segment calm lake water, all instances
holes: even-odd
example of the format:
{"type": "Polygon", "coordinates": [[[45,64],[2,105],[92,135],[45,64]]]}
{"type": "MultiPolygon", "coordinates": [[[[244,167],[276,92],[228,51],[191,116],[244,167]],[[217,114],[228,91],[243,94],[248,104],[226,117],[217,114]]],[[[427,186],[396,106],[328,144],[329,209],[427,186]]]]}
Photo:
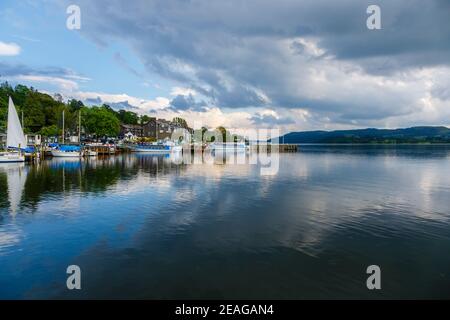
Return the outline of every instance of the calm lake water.
{"type": "Polygon", "coordinates": [[[261,175],[261,164],[183,164],[175,156],[125,155],[85,161],[56,159],[42,161],[39,165],[17,164],[0,165],[0,298],[180,298],[291,299],[314,298],[450,298],[450,146],[302,146],[299,153],[279,155],[279,170],[273,175],[261,175]],[[82,273],[82,291],[69,291],[66,287],[66,267],[73,264],[80,266],[82,273]],[[370,292],[366,286],[366,267],[373,264],[380,265],[382,290],[370,292]]]}

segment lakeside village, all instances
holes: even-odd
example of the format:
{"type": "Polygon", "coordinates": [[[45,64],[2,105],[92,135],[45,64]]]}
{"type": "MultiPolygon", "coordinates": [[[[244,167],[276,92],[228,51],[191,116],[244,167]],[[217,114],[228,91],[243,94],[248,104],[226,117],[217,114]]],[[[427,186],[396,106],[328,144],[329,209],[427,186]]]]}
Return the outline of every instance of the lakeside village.
{"type": "MultiPolygon", "coordinates": [[[[0,143],[2,151],[0,155],[0,162],[20,162],[51,157],[87,157],[101,155],[109,155],[124,152],[165,153],[192,151],[196,150],[218,152],[216,151],[245,152],[250,149],[249,142],[243,137],[232,133],[221,127],[211,130],[205,127],[195,131],[191,128],[183,118],[177,117],[171,120],[161,119],[138,114],[127,110],[116,111],[111,107],[107,105],[87,107],[81,101],[73,100],[64,103],[60,95],[51,96],[19,84],[13,89],[7,82],[0,85],[0,143]]],[[[283,146],[288,151],[296,151],[294,146],[283,146]]]]}

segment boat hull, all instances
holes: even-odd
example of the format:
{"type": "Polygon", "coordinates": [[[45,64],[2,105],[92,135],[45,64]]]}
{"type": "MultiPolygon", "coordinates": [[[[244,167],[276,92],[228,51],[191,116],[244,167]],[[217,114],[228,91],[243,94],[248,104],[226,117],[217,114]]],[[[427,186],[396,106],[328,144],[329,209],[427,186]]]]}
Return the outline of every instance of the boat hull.
{"type": "Polygon", "coordinates": [[[169,147],[135,147],[131,149],[133,152],[142,153],[169,153],[171,152],[171,148],[169,147]]]}
{"type": "Polygon", "coordinates": [[[8,163],[21,162],[25,162],[25,156],[14,153],[3,153],[5,154],[0,154],[0,163],[8,163]]]}
{"type": "Polygon", "coordinates": [[[81,157],[81,152],[79,151],[66,151],[68,152],[57,150],[52,150],[51,153],[53,157],[70,157],[72,158],[77,157],[81,157]]]}

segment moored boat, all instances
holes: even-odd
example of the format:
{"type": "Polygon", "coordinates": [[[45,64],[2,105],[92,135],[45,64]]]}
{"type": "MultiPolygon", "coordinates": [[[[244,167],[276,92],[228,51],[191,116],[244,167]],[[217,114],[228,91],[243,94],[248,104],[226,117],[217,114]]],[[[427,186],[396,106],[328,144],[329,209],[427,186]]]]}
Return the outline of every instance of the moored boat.
{"type": "Polygon", "coordinates": [[[0,163],[19,162],[25,162],[25,157],[22,148],[26,148],[27,146],[26,140],[23,131],[17,112],[11,97],[9,97],[8,113],[7,128],[7,141],[6,145],[7,149],[5,152],[0,153],[0,163]]]}
{"type": "Polygon", "coordinates": [[[0,163],[22,162],[26,161],[25,160],[25,156],[24,155],[19,153],[20,152],[1,152],[0,155],[0,163]]]}
{"type": "Polygon", "coordinates": [[[131,147],[131,151],[135,152],[146,153],[167,153],[171,152],[171,147],[167,145],[161,144],[146,144],[144,145],[136,145],[131,147]]]}
{"type": "Polygon", "coordinates": [[[236,142],[238,143],[231,142],[227,142],[225,143],[212,143],[207,146],[207,149],[212,151],[215,152],[244,152],[248,150],[248,148],[244,142],[236,142]]]}
{"type": "Polygon", "coordinates": [[[80,147],[78,146],[61,145],[51,150],[51,153],[53,157],[80,157],[82,156],[82,152],[80,147]]]}

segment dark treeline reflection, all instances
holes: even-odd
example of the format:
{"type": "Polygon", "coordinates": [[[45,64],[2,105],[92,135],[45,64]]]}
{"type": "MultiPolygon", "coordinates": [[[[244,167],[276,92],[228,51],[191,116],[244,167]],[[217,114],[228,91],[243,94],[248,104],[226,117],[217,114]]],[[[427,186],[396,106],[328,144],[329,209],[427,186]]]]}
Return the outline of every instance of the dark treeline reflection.
{"type": "Polygon", "coordinates": [[[60,195],[76,192],[83,194],[93,193],[98,194],[107,192],[109,188],[114,186],[121,180],[133,180],[138,174],[145,174],[151,176],[163,175],[181,170],[184,166],[176,165],[168,155],[145,155],[139,156],[129,155],[105,157],[86,159],[54,159],[44,160],[37,164],[9,164],[0,168],[0,190],[6,190],[0,193],[0,208],[6,208],[16,205],[36,209],[38,203],[47,197],[56,198],[60,195]]]}
{"type": "Polygon", "coordinates": [[[0,191],[1,189],[0,196],[0,208],[6,207],[8,204],[8,195],[6,191],[7,190],[8,190],[7,182],[7,178],[6,174],[0,171],[0,191]]]}

